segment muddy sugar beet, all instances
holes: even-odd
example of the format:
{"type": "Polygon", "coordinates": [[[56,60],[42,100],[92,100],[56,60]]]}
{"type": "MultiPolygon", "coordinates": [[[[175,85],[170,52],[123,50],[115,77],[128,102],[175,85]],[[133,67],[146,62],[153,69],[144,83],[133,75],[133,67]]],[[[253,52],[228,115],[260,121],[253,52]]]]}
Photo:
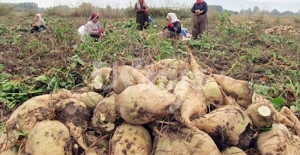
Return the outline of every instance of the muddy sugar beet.
{"type": "Polygon", "coordinates": [[[169,112],[169,108],[176,102],[176,95],[170,93],[165,90],[160,89],[152,83],[145,84],[139,84],[127,87],[122,93],[118,96],[116,109],[122,118],[127,122],[131,124],[146,124],[155,120],[168,116],[169,112]]]}
{"type": "Polygon", "coordinates": [[[150,135],[150,133],[142,126],[137,125],[133,125],[126,123],[124,123],[117,127],[117,128],[112,137],[111,142],[110,140],[111,146],[111,155],[130,154],[145,154],[143,155],[151,154],[152,145],[152,141],[150,135]]]}
{"type": "Polygon", "coordinates": [[[65,149],[67,148],[67,144],[69,143],[71,138],[70,135],[68,128],[62,123],[58,121],[49,121],[51,120],[39,122],[30,130],[26,144],[25,151],[27,154],[34,155],[51,155],[54,153],[57,155],[64,155],[65,153],[65,149]]]}

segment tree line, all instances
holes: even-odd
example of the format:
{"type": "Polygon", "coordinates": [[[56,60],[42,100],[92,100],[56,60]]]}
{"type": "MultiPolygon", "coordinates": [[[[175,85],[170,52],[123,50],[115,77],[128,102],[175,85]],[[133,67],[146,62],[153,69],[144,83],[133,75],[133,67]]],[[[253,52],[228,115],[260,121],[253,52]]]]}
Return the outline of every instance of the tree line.
{"type": "Polygon", "coordinates": [[[257,6],[252,7],[254,8],[243,9],[238,12],[239,11],[235,11],[223,9],[223,7],[219,5],[209,5],[210,10],[214,10],[221,13],[225,11],[226,11],[231,14],[245,14],[249,15],[262,14],[278,16],[293,15],[300,15],[300,8],[298,12],[287,11],[281,12],[276,9],[274,9],[271,11],[261,9],[257,6]]]}

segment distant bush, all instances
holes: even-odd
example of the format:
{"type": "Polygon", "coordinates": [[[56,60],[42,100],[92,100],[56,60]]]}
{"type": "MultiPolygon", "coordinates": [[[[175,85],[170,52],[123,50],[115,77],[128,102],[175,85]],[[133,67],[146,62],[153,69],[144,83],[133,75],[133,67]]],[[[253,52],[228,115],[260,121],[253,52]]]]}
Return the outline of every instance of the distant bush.
{"type": "Polygon", "coordinates": [[[274,22],[275,25],[280,25],[281,21],[280,17],[278,16],[277,16],[274,22]]]}
{"type": "Polygon", "coordinates": [[[57,6],[56,6],[45,9],[44,13],[49,16],[56,16],[63,17],[68,16],[70,9],[70,7],[66,5],[59,5],[57,6]]]}
{"type": "Polygon", "coordinates": [[[294,17],[294,22],[295,24],[299,24],[300,22],[300,18],[298,17],[294,17]]]}
{"type": "Polygon", "coordinates": [[[77,8],[72,8],[69,14],[68,15],[72,17],[84,17],[88,18],[93,12],[95,12],[99,13],[101,17],[110,18],[123,18],[124,16],[124,9],[114,9],[109,6],[109,5],[105,8],[93,7],[92,4],[88,3],[83,3],[77,8]]]}
{"type": "Polygon", "coordinates": [[[44,11],[44,15],[45,14],[48,16],[60,16],[58,17],[64,16],[66,12],[64,12],[64,11],[54,7],[52,8],[48,8],[44,11]]]}
{"type": "Polygon", "coordinates": [[[260,13],[257,19],[255,20],[258,22],[263,23],[261,22],[265,21],[265,14],[264,13],[260,13]]]}
{"type": "Polygon", "coordinates": [[[218,20],[218,16],[220,13],[214,10],[212,10],[207,13],[208,15],[209,20],[212,22],[216,22],[218,20]]]}
{"type": "Polygon", "coordinates": [[[1,4],[0,2],[0,16],[4,16],[9,14],[13,11],[14,7],[13,5],[7,4],[1,4]]]}
{"type": "Polygon", "coordinates": [[[33,9],[28,9],[30,10],[27,10],[25,15],[28,17],[30,17],[34,19],[35,18],[35,14],[38,13],[37,10],[33,9]]]}
{"type": "Polygon", "coordinates": [[[100,16],[102,16],[106,18],[123,18],[125,17],[124,14],[125,9],[117,9],[119,8],[115,9],[111,8],[108,4],[106,8],[99,8],[98,11],[100,14],[100,16]]]}
{"type": "Polygon", "coordinates": [[[91,3],[82,3],[78,8],[74,8],[70,13],[69,15],[73,17],[87,17],[91,15],[96,9],[91,3]]]}

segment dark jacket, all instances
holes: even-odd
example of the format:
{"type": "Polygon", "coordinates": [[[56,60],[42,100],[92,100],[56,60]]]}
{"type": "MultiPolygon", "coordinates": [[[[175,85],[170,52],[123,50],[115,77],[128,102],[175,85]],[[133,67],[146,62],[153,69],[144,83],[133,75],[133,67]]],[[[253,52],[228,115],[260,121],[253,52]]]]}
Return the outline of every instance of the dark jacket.
{"type": "MultiPolygon", "coordinates": [[[[137,6],[138,5],[136,2],[135,7],[136,8],[134,8],[137,14],[136,15],[136,21],[137,23],[141,23],[148,22],[148,14],[143,11],[139,10],[137,6]]],[[[146,9],[147,9],[145,6],[141,5],[141,9],[145,10],[146,9]]]]}
{"type": "Polygon", "coordinates": [[[178,21],[175,22],[171,24],[173,24],[173,27],[171,27],[165,26],[164,29],[167,29],[171,31],[179,34],[180,32],[181,34],[181,23],[178,21]]]}
{"type": "Polygon", "coordinates": [[[199,9],[203,11],[200,15],[206,14],[206,13],[208,9],[207,3],[206,2],[202,2],[201,4],[194,3],[194,4],[191,10],[192,13],[194,13],[196,12],[194,11],[199,9]]]}
{"type": "Polygon", "coordinates": [[[141,8],[142,10],[139,10],[137,6],[138,5],[136,2],[135,7],[136,8],[134,8],[136,12],[136,23],[138,23],[138,29],[140,30],[144,30],[142,29],[147,28],[147,24],[149,20],[148,17],[148,13],[143,10],[147,9],[145,6],[141,5],[141,8]]]}

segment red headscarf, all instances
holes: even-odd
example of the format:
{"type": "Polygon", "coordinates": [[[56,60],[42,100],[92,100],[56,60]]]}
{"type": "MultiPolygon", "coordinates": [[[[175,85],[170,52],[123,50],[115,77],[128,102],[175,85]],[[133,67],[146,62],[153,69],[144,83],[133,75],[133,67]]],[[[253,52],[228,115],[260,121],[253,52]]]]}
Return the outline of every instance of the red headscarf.
{"type": "Polygon", "coordinates": [[[99,14],[97,13],[93,13],[88,19],[88,20],[92,20],[96,18],[97,17],[99,17],[99,14]]]}
{"type": "Polygon", "coordinates": [[[199,5],[205,1],[203,0],[196,0],[196,4],[199,5]]]}

